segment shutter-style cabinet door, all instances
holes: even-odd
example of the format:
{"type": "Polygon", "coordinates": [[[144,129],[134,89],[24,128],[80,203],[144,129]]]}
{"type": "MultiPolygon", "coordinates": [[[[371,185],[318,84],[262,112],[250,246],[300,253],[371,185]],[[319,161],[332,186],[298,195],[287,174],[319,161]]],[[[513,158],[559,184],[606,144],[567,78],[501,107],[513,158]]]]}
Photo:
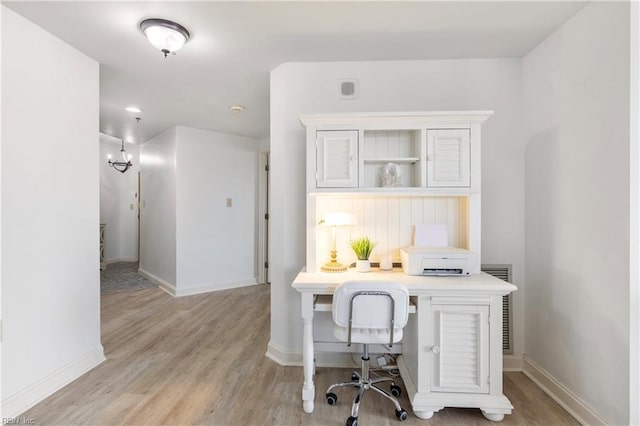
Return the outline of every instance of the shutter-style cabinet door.
{"type": "Polygon", "coordinates": [[[432,305],[433,343],[430,348],[432,360],[431,367],[431,392],[442,392],[489,393],[489,316],[489,305],[432,305]]]}
{"type": "Polygon", "coordinates": [[[471,168],[470,153],[470,129],[432,129],[427,131],[427,187],[470,187],[471,183],[470,166],[471,168]]]}
{"type": "Polygon", "coordinates": [[[358,144],[358,131],[318,131],[316,141],[316,186],[320,188],[323,187],[358,187],[358,172],[357,168],[358,162],[357,156],[358,144]]]}

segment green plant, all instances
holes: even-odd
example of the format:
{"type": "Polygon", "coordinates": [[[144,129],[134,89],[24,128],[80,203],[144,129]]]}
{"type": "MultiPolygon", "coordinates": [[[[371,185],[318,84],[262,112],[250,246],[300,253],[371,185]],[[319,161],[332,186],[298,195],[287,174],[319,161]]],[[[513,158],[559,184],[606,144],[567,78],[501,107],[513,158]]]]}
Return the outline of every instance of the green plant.
{"type": "Polygon", "coordinates": [[[368,260],[371,253],[376,244],[376,243],[371,241],[368,237],[364,237],[357,239],[350,242],[351,247],[359,260],[368,260]]]}

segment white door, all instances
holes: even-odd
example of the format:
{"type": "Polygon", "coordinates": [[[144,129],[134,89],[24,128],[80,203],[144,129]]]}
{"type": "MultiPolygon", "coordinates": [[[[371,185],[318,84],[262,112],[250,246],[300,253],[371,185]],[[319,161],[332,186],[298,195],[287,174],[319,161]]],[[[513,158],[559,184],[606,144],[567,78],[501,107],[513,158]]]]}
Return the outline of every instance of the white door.
{"type": "Polygon", "coordinates": [[[430,317],[433,323],[433,343],[430,348],[432,360],[431,365],[431,391],[438,392],[489,393],[489,350],[488,321],[489,305],[432,305],[430,317]]]}
{"type": "Polygon", "coordinates": [[[427,131],[427,187],[471,187],[470,164],[470,129],[433,129],[427,131]]]}
{"type": "Polygon", "coordinates": [[[358,139],[358,131],[317,131],[316,146],[317,152],[316,159],[316,187],[358,187],[357,159],[358,139]]]}

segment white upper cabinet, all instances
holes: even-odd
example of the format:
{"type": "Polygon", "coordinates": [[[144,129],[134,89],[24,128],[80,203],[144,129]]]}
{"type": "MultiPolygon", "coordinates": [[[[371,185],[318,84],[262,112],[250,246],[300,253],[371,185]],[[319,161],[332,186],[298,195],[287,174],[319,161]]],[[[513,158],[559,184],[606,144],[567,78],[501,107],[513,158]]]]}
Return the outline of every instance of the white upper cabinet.
{"type": "Polygon", "coordinates": [[[316,186],[319,188],[331,187],[332,188],[352,188],[358,186],[358,163],[357,159],[358,147],[358,131],[318,131],[316,137],[316,186]]]}
{"type": "Polygon", "coordinates": [[[301,115],[300,120],[306,126],[307,142],[307,192],[340,192],[409,193],[421,195],[462,195],[480,192],[480,125],[494,112],[490,111],[463,111],[455,112],[344,113],[340,114],[319,114],[301,115]]]}
{"type": "Polygon", "coordinates": [[[471,186],[471,160],[470,129],[427,129],[427,187],[439,187],[462,188],[471,186]]]}

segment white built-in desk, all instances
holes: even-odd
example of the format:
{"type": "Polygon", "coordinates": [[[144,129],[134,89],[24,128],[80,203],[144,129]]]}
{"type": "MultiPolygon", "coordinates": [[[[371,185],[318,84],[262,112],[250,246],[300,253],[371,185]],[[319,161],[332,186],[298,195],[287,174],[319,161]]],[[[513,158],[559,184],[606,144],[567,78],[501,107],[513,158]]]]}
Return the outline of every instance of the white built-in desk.
{"type": "Polygon", "coordinates": [[[314,347],[313,324],[314,310],[327,310],[326,298],[317,297],[331,294],[339,283],[349,280],[376,280],[400,282],[406,286],[416,307],[404,332],[402,343],[402,354],[398,358],[398,366],[415,415],[424,419],[431,418],[434,413],[445,407],[468,407],[481,409],[485,417],[493,421],[500,421],[514,409],[502,391],[502,297],[517,288],[513,285],[485,273],[462,277],[430,277],[408,276],[400,271],[360,273],[351,270],[345,273],[299,273],[292,285],[301,295],[301,312],[303,323],[303,350],[304,380],[302,392],[304,412],[311,413],[314,408],[315,389],[314,382],[314,347]],[[323,298],[325,303],[316,303],[323,298]]]}

